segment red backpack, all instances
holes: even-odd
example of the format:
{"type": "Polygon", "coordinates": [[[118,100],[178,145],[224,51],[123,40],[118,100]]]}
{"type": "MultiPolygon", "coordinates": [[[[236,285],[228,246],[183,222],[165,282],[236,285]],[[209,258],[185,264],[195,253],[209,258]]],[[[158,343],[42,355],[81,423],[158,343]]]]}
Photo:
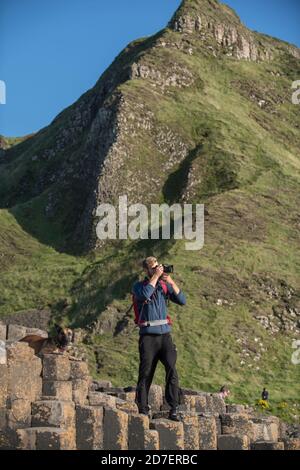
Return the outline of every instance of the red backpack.
{"type": "MultiPolygon", "coordinates": [[[[134,312],[135,316],[134,321],[137,326],[139,326],[139,319],[141,314],[139,312],[138,307],[138,303],[136,298],[134,294],[132,294],[132,303],[134,310],[134,312]]],[[[166,298],[168,294],[168,291],[166,283],[164,281],[160,280],[159,282],[162,288],[165,295],[166,298]]],[[[171,325],[172,325],[172,321],[170,316],[168,314],[167,316],[168,324],[171,325]]],[[[143,281],[143,285],[145,285],[150,281],[145,280],[143,281]]],[[[148,302],[146,301],[142,304],[144,305],[148,302]]]]}

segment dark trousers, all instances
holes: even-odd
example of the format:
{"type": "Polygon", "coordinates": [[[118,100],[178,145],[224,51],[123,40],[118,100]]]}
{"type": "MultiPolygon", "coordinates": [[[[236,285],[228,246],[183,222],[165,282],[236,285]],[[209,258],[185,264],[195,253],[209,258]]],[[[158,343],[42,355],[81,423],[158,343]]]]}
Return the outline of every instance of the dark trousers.
{"type": "Polygon", "coordinates": [[[172,409],[178,405],[179,397],[179,392],[178,375],[175,367],[177,356],[177,350],[170,333],[165,333],[167,334],[157,335],[149,334],[141,335],[139,339],[139,352],[140,356],[139,375],[136,393],[136,402],[140,412],[148,412],[148,395],[158,361],[160,360],[165,367],[166,377],[165,398],[167,402],[172,409]]]}

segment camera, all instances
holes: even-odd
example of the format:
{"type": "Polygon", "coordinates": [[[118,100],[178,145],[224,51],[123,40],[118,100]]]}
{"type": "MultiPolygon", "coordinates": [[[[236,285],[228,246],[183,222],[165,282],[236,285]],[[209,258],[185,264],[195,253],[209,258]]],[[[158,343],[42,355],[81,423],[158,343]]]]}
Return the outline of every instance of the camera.
{"type": "Polygon", "coordinates": [[[174,271],[173,265],[167,265],[163,264],[162,267],[163,265],[163,272],[169,274],[169,273],[173,273],[174,271]]]}

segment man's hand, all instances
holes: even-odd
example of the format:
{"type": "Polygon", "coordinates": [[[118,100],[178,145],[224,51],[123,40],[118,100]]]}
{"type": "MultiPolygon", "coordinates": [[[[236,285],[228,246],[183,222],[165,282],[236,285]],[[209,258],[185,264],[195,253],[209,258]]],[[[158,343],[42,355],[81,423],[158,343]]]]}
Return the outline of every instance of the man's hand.
{"type": "Polygon", "coordinates": [[[150,280],[149,283],[150,284],[154,287],[155,287],[158,281],[161,277],[163,273],[163,267],[164,266],[160,265],[156,267],[155,271],[150,280]]]}
{"type": "Polygon", "coordinates": [[[172,286],[174,291],[176,295],[181,291],[175,282],[171,277],[169,274],[165,273],[162,276],[162,280],[168,283],[172,286]]]}
{"type": "Polygon", "coordinates": [[[170,275],[166,273],[163,273],[162,278],[162,280],[170,284],[171,285],[173,285],[174,282],[170,275]]]}

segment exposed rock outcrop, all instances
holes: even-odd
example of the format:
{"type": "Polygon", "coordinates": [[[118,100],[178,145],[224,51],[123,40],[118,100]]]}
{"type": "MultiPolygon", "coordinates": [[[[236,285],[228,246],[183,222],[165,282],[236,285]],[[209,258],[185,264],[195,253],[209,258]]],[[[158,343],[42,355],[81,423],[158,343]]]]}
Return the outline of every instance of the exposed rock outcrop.
{"type": "MultiPolygon", "coordinates": [[[[198,0],[193,2],[190,0],[184,0],[171,20],[168,25],[171,29],[184,35],[194,35],[205,43],[213,40],[213,44],[210,47],[214,55],[221,52],[223,54],[234,57],[240,60],[242,59],[256,61],[260,61],[271,60],[274,56],[276,47],[272,47],[266,37],[250,30],[244,26],[233,10],[215,0],[198,0]]],[[[297,58],[300,58],[300,53],[299,48],[285,44],[284,50],[297,58]]]]}
{"type": "Polygon", "coordinates": [[[86,362],[74,360],[66,354],[46,354],[41,357],[37,357],[27,343],[1,340],[0,387],[0,449],[45,450],[63,449],[68,450],[84,450],[88,449],[121,450],[135,449],[150,450],[203,450],[296,449],[300,449],[300,439],[287,434],[285,425],[275,416],[257,416],[252,408],[239,405],[226,405],[218,394],[211,394],[183,388],[179,410],[181,422],[174,422],[167,419],[168,409],[161,386],[151,385],[149,400],[151,408],[151,419],[144,415],[139,414],[135,400],[135,387],[113,387],[108,381],[94,381],[90,378],[86,362]]]}

